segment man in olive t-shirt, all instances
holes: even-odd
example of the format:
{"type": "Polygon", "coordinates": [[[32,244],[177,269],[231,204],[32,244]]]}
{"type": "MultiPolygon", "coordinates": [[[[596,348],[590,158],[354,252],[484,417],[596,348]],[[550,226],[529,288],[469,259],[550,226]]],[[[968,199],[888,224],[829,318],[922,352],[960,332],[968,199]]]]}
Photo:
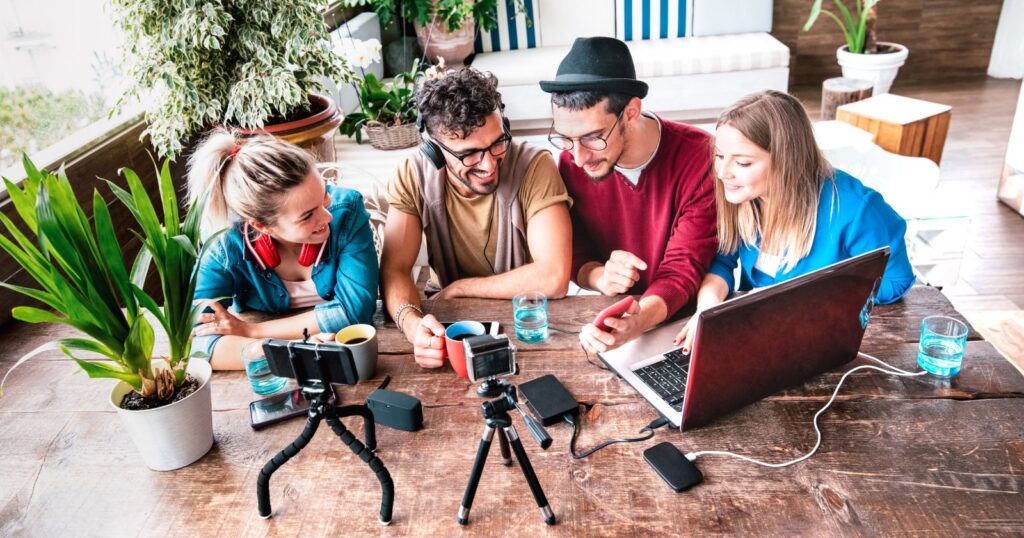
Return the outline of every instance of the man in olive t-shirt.
{"type": "Polygon", "coordinates": [[[381,280],[386,308],[414,347],[416,362],[425,367],[440,367],[445,357],[443,327],[435,317],[423,313],[411,271],[420,249],[421,236],[425,234],[432,276],[427,292],[437,291],[433,298],[473,297],[507,299],[526,291],[539,291],[554,299],[565,295],[570,277],[572,241],[569,213],[570,199],[549,152],[513,140],[501,113],[502,104],[495,77],[467,67],[423,84],[417,92],[417,103],[434,158],[423,151],[402,163],[388,187],[388,211],[381,264],[381,280]]]}

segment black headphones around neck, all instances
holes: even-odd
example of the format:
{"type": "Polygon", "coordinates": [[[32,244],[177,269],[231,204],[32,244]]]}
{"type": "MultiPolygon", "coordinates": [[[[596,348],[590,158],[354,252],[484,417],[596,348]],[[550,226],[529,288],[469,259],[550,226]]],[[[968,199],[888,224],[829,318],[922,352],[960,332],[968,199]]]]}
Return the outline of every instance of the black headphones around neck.
{"type": "MultiPolygon", "coordinates": [[[[445,167],[445,160],[443,150],[432,140],[427,137],[426,124],[421,113],[416,120],[416,126],[421,135],[422,140],[419,149],[424,155],[437,169],[441,169],[445,167]]],[[[500,111],[504,132],[511,135],[510,123],[508,119],[504,114],[504,104],[500,104],[500,111]]]]}

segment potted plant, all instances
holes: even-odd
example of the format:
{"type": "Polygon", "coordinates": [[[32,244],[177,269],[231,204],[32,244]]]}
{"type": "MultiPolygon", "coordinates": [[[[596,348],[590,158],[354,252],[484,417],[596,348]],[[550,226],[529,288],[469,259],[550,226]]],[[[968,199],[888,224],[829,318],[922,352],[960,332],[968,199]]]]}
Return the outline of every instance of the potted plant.
{"type": "MultiPolygon", "coordinates": [[[[473,51],[476,28],[477,24],[482,30],[489,31],[497,27],[497,0],[343,0],[346,6],[370,6],[378,15],[382,27],[387,27],[399,17],[414,25],[419,43],[427,58],[443,58],[449,64],[461,64],[473,51]]],[[[516,11],[523,11],[522,0],[515,0],[516,11]]]]}
{"type": "MultiPolygon", "coordinates": [[[[144,244],[130,269],[125,263],[108,206],[98,191],[94,191],[92,224],[76,198],[67,176],[40,171],[26,158],[24,162],[27,177],[21,187],[5,179],[6,188],[28,234],[23,233],[7,216],[0,216],[8,235],[0,234],[0,246],[38,283],[39,289],[0,284],[50,307],[16,306],[12,312],[15,319],[31,323],[62,323],[84,332],[84,337],[64,338],[55,343],[92,378],[112,378],[121,381],[112,389],[111,400],[146,463],[153,470],[168,470],[186,466],[204,455],[213,444],[210,386],[211,369],[207,361],[190,361],[191,329],[204,305],[192,305],[198,261],[203,251],[199,244],[199,222],[205,203],[195,204],[182,223],[167,161],[160,172],[159,190],[164,220],[160,220],[138,176],[130,170],[123,171],[130,190],[111,185],[116,196],[127,205],[142,230],[136,234],[144,244]],[[142,289],[151,265],[158,271],[163,297],[162,305],[142,289]],[[169,346],[169,356],[154,359],[153,352],[156,336],[151,318],[165,331],[169,346]]],[[[32,355],[19,359],[18,366],[32,355]]]]}
{"type": "MultiPolygon", "coordinates": [[[[415,104],[415,84],[419,63],[417,58],[410,70],[399,74],[389,83],[382,82],[372,72],[366,72],[354,82],[360,106],[358,111],[346,113],[339,132],[350,137],[355,137],[358,143],[362,143],[362,132],[365,127],[367,137],[374,148],[384,150],[400,149],[414,146],[420,143],[420,136],[416,126],[418,111],[415,104]]],[[[379,59],[380,45],[352,40],[345,45],[346,54],[351,54],[354,65],[360,65],[361,60],[367,65],[379,59]]]]}
{"type": "Polygon", "coordinates": [[[125,36],[124,48],[128,77],[133,82],[121,99],[141,97],[146,107],[147,133],[161,156],[175,157],[194,136],[218,124],[240,128],[243,133],[270,133],[309,149],[325,160],[334,160],[333,137],[341,118],[335,103],[319,94],[321,77],[340,83],[348,82],[351,72],[340,57],[334,54],[322,14],[327,0],[294,0],[287,2],[260,0],[224,3],[218,0],[198,0],[187,2],[166,2],[158,0],[112,0],[115,18],[125,36]]]}
{"type": "Polygon", "coordinates": [[[908,48],[897,43],[881,42],[876,41],[874,29],[877,18],[877,4],[880,0],[854,0],[856,7],[854,11],[849,10],[842,0],[832,0],[842,17],[823,7],[823,0],[815,0],[808,19],[804,26],[804,31],[809,31],[822,13],[834,20],[842,31],[847,43],[837,49],[837,56],[844,77],[873,81],[873,95],[887,94],[900,68],[908,56],[908,48]]]}

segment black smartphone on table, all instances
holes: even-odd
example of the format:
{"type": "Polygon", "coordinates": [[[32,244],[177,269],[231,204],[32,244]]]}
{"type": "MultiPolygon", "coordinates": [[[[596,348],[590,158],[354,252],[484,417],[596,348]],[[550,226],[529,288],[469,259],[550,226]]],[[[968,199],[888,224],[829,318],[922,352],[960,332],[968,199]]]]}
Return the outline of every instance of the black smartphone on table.
{"type": "MultiPolygon", "coordinates": [[[[308,413],[310,402],[303,396],[301,388],[290,391],[273,395],[250,403],[249,407],[251,427],[256,431],[266,427],[295,417],[304,416],[308,413]]],[[[334,397],[331,397],[331,404],[334,404],[334,397]]]]}

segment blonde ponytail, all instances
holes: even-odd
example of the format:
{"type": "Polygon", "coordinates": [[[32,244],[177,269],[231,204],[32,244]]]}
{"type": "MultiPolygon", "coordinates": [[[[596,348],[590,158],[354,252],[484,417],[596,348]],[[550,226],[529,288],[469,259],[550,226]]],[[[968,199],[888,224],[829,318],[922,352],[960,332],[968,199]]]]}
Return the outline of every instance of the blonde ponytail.
{"type": "Polygon", "coordinates": [[[231,153],[236,144],[234,136],[225,129],[219,128],[209,134],[189,158],[187,183],[189,206],[193,205],[203,196],[209,196],[203,216],[203,224],[204,236],[230,225],[227,206],[222,182],[225,168],[229,161],[231,153]]]}
{"type": "Polygon", "coordinates": [[[263,135],[239,141],[225,128],[217,128],[206,137],[189,159],[188,184],[188,199],[192,205],[205,194],[209,196],[202,226],[204,236],[231,225],[231,213],[247,221],[252,220],[263,225],[273,225],[277,218],[279,207],[277,197],[303,182],[316,168],[312,155],[303,149],[269,135],[263,135]]]}

